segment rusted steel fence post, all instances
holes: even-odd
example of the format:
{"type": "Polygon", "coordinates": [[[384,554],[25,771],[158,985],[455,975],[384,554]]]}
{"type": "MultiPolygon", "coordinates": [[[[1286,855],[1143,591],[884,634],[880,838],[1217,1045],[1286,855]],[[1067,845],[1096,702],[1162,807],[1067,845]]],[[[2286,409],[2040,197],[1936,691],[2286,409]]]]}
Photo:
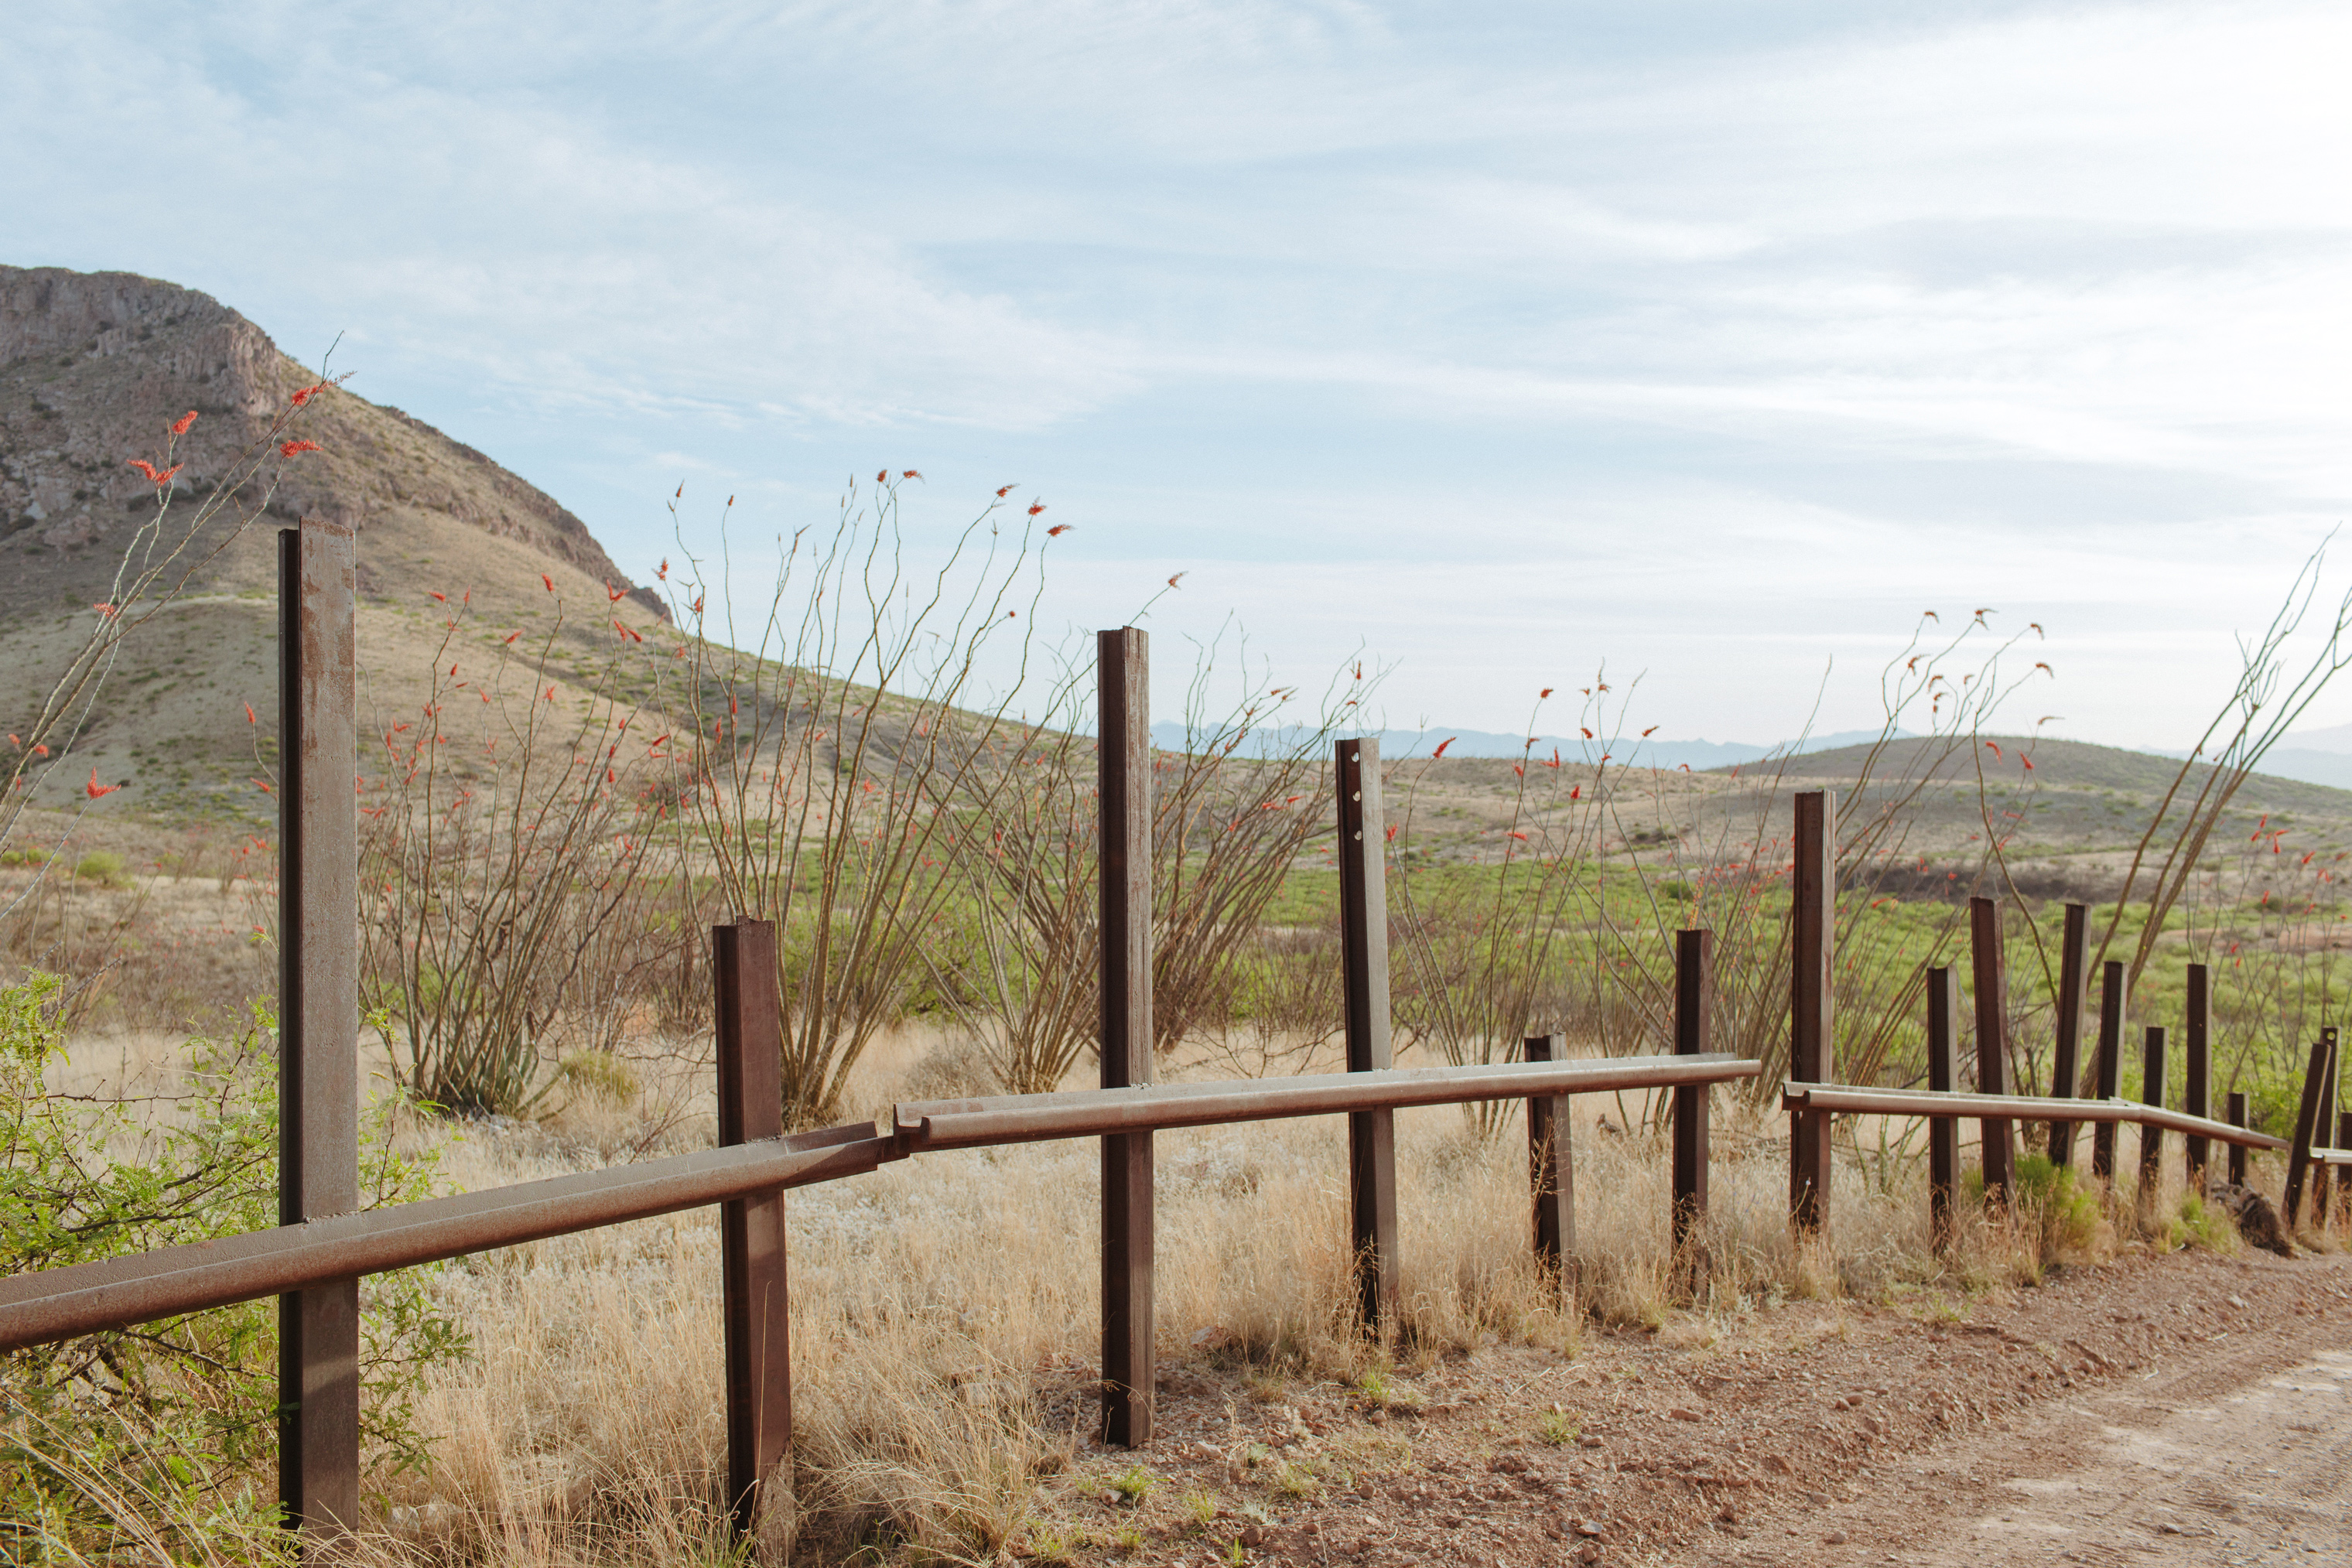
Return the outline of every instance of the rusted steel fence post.
{"type": "MultiPolygon", "coordinates": [[[[2340,1050],[2331,1048],[2311,1140],[2315,1150],[2331,1146],[2335,1124],[2340,1062],[2340,1050]]],[[[2326,1162],[2315,1162],[2315,1167],[2311,1173],[2313,1190],[2312,1216],[2314,1228],[2323,1232],[2328,1228],[2333,1166],[2326,1162]]]]}
{"type": "MultiPolygon", "coordinates": [[[[1970,900],[1970,937],[1974,1001],[1977,1027],[1978,1092],[2002,1096],[2009,1092],[2005,1023],[2005,969],[1999,904],[1988,898],[1977,897],[1970,900]]],[[[2013,1124],[2008,1117],[1980,1118],[1983,1199],[1988,1207],[2005,1206],[2013,1196],[2013,1124]]]]}
{"type": "MultiPolygon", "coordinates": [[[[2249,1150],[2243,1145],[2231,1144],[2227,1157],[2228,1182],[2242,1187],[2247,1183],[2249,1150]]],[[[2230,1092],[2226,1098],[2226,1119],[2232,1126],[2246,1128],[2249,1110],[2247,1094],[2242,1092],[2230,1092]]]]}
{"type": "MultiPolygon", "coordinates": [[[[1711,1263],[1700,1237],[1708,1205],[1710,1084],[1684,1086],[1675,1092],[1671,1235],[1681,1290],[1695,1296],[1711,1275],[1711,1263]]],[[[1675,1054],[1704,1054],[1711,1039],[1712,938],[1710,931],[1698,927],[1676,933],[1675,1054]]]]}
{"type": "Polygon", "coordinates": [[[2292,1229],[2298,1220],[2326,1082],[2336,1053],[2336,1031],[2333,1027],[2324,1029],[2311,1049],[2289,1155],[2283,1206],[2287,1227],[2292,1229]]]}
{"type": "MultiPolygon", "coordinates": [[[[280,1223],[289,1225],[357,1210],[358,940],[355,538],[351,528],[308,520],[279,533],[280,844],[280,1223]]],[[[280,1297],[278,1415],[282,1518],[309,1542],[334,1540],[357,1523],[359,1506],[359,1281],[352,1277],[280,1297]]]]}
{"type": "MultiPolygon", "coordinates": [[[[1833,1081],[1833,999],[1835,804],[1832,791],[1798,792],[1793,798],[1794,820],[1790,1071],[1797,1081],[1827,1084],[1833,1081]]],[[[1832,1159],[1832,1116],[1827,1113],[1798,1111],[1791,1115],[1790,1216],[1800,1232],[1819,1233],[1827,1229],[1832,1159]]]]}
{"type": "MultiPolygon", "coordinates": [[[[2184,1034],[2183,1111],[2193,1116],[2210,1117],[2210,971],[2204,964],[2190,964],[2187,971],[2187,998],[2184,1034]]],[[[2208,1136],[2198,1133],[2185,1137],[2186,1179],[2190,1191],[2201,1197],[2206,1188],[2210,1147],[2208,1136]]]]}
{"type": "MultiPolygon", "coordinates": [[[[1572,1156],[1571,1095],[1532,1096],[1526,1102],[1533,1213],[1533,1246],[1538,1263],[1554,1276],[1563,1304],[1573,1304],[1578,1281],[1572,1156]]],[[[1565,1035],[1558,1033],[1524,1039],[1522,1059],[1531,1061],[1555,1061],[1565,1058],[1565,1035]]]]}
{"type": "MultiPolygon", "coordinates": [[[[2112,1099],[2118,1093],[2121,1035],[2126,1005],[2125,966],[2119,961],[2106,961],[2102,967],[2102,1009],[2099,1030],[2095,1098],[2112,1099]]],[[[2113,1180],[2116,1136],[2114,1123],[2098,1123],[2093,1134],[2093,1174],[2105,1183],[2113,1180]]]]}
{"type": "MultiPolygon", "coordinates": [[[[722,1268],[730,1508],[738,1534],[749,1537],[756,1528],[763,1486],[790,1453],[792,1416],[785,1198],[781,1191],[721,1205],[722,1268]]],[[[783,1131],[781,1075],[782,1024],[777,986],[775,927],[772,922],[740,919],[712,928],[717,1054],[719,1142],[723,1147],[781,1135],[783,1131]]]]}
{"type": "MultiPolygon", "coordinates": [[[[1392,1063],[1384,850],[1385,841],[1378,739],[1370,737],[1335,742],[1335,758],[1347,1066],[1349,1072],[1388,1070],[1392,1063]]],[[[1393,1329],[1400,1286],[1394,1164],[1394,1112],[1381,1109],[1349,1114],[1351,1230],[1360,1326],[1376,1337],[1393,1329]]]]}
{"type": "MultiPolygon", "coordinates": [[[[2164,1083],[2168,1049],[2168,1035],[2166,1027],[2147,1025],[2145,1035],[2142,1103],[2161,1108],[2164,1103],[2164,1083]]],[[[2158,1197],[2163,1134],[2161,1127],[2143,1123],[2139,1130],[2138,1185],[2141,1202],[2153,1203],[2158,1197]]]]}
{"type": "MultiPolygon", "coordinates": [[[[2054,1060],[2051,1092],[2053,1097],[2076,1097],[2078,1090],[2080,1044],[2085,1000],[2087,952],[2087,906],[2070,903],[2064,906],[2060,982],[2056,1008],[2054,1060]]],[[[2075,1124],[2053,1119],[2048,1125],[2049,1155],[2054,1166],[2071,1166],[2075,1124]]]]}
{"type": "MultiPolygon", "coordinates": [[[[2352,1225],[2352,1170],[2338,1171],[2336,1187],[2336,1214],[2338,1225],[2352,1225]]],[[[2335,1147],[2340,1149],[2352,1148],[2352,1111],[2338,1113],[2335,1147]]]]}
{"type": "MultiPolygon", "coordinates": [[[[1148,638],[1139,629],[1098,632],[1100,1036],[1101,1087],[1127,1088],[1152,1082],[1151,827],[1148,638]]],[[[1156,1360],[1153,1278],[1153,1135],[1148,1129],[1102,1138],[1102,1432],[1106,1443],[1135,1448],[1150,1442],[1153,1429],[1156,1360]]]]}
{"type": "MultiPolygon", "coordinates": [[[[1958,1003],[1950,967],[1932,967],[1927,974],[1928,1085],[1931,1092],[1948,1092],[1957,1088],[1958,1003]]],[[[1958,1176],[1958,1118],[1939,1114],[1929,1120],[1929,1153],[1931,1239],[1938,1253],[1948,1249],[1953,1236],[1953,1201],[1958,1176]]]]}

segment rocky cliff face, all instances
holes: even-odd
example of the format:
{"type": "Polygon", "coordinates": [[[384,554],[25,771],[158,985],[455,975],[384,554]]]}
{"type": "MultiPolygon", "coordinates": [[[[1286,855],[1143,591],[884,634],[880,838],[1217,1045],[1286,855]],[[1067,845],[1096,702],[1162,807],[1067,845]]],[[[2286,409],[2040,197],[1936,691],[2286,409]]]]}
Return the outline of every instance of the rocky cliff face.
{"type": "MultiPolygon", "coordinates": [[[[191,408],[200,416],[180,446],[176,502],[210,495],[297,390],[316,379],[242,315],[203,294],[138,275],[0,267],[0,618],[100,597],[121,546],[155,503],[154,488],[127,460],[160,457],[166,426],[191,408]]],[[[407,414],[338,390],[305,415],[301,434],[323,448],[285,464],[268,510],[285,520],[310,515],[350,524],[360,532],[363,590],[392,593],[405,566],[467,553],[456,539],[435,549],[435,537],[455,528],[508,540],[604,585],[632,586],[581,521],[536,487],[407,414]]],[[[267,529],[251,528],[216,561],[203,586],[231,591],[268,585],[267,529]]],[[[649,612],[667,617],[658,597],[644,590],[632,596],[649,612]]]]}

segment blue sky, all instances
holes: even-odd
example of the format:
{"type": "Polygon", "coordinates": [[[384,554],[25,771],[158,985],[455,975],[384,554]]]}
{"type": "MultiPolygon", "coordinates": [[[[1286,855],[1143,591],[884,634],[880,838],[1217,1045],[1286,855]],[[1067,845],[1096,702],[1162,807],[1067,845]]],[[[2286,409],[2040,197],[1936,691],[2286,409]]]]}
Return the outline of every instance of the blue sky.
{"type": "MultiPolygon", "coordinates": [[[[681,479],[698,526],[730,492],[748,534],[824,521],[848,475],[919,467],[909,520],[940,538],[1007,481],[1076,528],[1054,545],[1052,612],[1067,625],[1111,624],[1180,570],[1149,622],[1162,638],[1206,634],[1237,613],[1278,680],[1311,678],[1360,645],[1390,664],[1389,720],[1510,730],[1540,687],[1642,674],[1633,721],[1678,737],[1769,739],[1874,720],[1877,668],[1927,608],[2044,624],[2057,682],[2015,711],[2081,739],[2185,747],[2234,673],[2231,632],[2255,625],[2352,496],[2351,11],[2315,5],[1108,4],[73,5],[12,11],[0,83],[0,261],[149,272],[219,296],[310,361],[338,334],[353,389],[429,420],[554,493],[639,576],[671,548],[665,502],[681,479]]],[[[2310,722],[2352,720],[2349,685],[2310,722]]]]}

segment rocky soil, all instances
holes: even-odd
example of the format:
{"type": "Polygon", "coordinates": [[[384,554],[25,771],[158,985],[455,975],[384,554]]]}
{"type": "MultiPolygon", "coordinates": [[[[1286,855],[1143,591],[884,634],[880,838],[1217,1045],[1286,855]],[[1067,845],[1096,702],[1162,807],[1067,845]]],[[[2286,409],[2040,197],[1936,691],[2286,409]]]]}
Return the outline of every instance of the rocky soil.
{"type": "MultiPolygon", "coordinates": [[[[2352,1423],[2341,1385],[2352,1369],[2352,1260],[2332,1254],[2284,1260],[2253,1251],[2228,1257],[2195,1252],[2063,1271],[2004,1302],[1925,1296],[1899,1309],[1803,1301],[1718,1320],[1681,1318],[1658,1332],[1591,1333],[1576,1355],[1494,1347],[1378,1388],[1254,1385],[1239,1374],[1181,1371],[1163,1393],[1160,1438],[1139,1456],[1085,1446],[1029,1552],[1074,1562],[1534,1564],[2253,1561],[2352,1547],[2340,1497],[2352,1423]]],[[[1057,1396],[1066,1417],[1081,1418],[1084,1369],[1072,1369],[1057,1396]]]]}

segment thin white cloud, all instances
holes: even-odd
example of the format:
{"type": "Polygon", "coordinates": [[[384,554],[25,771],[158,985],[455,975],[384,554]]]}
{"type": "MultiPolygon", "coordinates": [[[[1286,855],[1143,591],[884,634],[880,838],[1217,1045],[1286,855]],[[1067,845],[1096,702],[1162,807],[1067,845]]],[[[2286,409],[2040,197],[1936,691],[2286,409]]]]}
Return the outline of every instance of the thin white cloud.
{"type": "Polygon", "coordinates": [[[1270,0],[820,4],[227,5],[189,8],[124,1],[23,19],[0,60],[0,259],[138,267],[211,288],[309,355],[340,327],[368,390],[457,426],[579,505],[627,553],[680,474],[782,507],[885,456],[992,484],[1048,478],[1104,572],[1100,614],[1130,601],[1106,586],[1167,556],[1197,570],[1169,618],[1242,604],[1298,660],[1370,634],[1454,701],[1523,665],[1533,628],[1558,622],[1647,660],[1696,727],[1759,737],[1784,727],[1831,647],[1877,639],[1926,582],[2076,616],[2066,635],[2108,639],[2071,652],[2069,711],[2134,739],[2158,735],[2352,490],[2350,112],[2338,84],[2352,15],[2314,5],[2064,6],[2007,12],[1704,10],[1696,46],[1643,16],[1496,11],[1270,0]],[[1757,651],[1731,674],[1675,674],[1675,648],[1717,645],[1730,625],[1757,651]],[[1805,607],[1783,621],[1738,612],[1755,600],[1805,607]],[[2133,604],[2174,628],[2148,646],[2133,604]]]}

